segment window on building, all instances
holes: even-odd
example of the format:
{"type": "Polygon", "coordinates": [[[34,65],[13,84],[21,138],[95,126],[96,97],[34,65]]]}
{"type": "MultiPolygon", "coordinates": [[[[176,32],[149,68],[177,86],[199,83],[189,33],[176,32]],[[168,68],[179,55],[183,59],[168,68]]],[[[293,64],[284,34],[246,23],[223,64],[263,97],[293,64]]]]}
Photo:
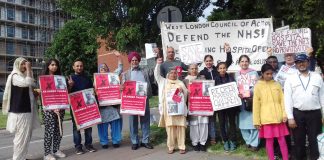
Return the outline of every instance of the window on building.
{"type": "Polygon", "coordinates": [[[30,48],[30,56],[35,56],[35,46],[31,45],[30,48]]]}
{"type": "Polygon", "coordinates": [[[15,37],[15,27],[13,26],[7,26],[7,37],[15,37]]]}
{"type": "Polygon", "coordinates": [[[14,0],[7,0],[7,2],[11,2],[14,3],[16,1],[14,0]]]}
{"type": "Polygon", "coordinates": [[[12,8],[7,8],[7,20],[15,20],[15,10],[12,8]]]}
{"type": "Polygon", "coordinates": [[[54,27],[55,29],[59,29],[59,21],[60,23],[59,18],[55,18],[54,21],[54,27]]]}
{"type": "Polygon", "coordinates": [[[47,42],[47,38],[46,31],[42,31],[41,34],[40,40],[43,42],[47,42]]]}
{"type": "Polygon", "coordinates": [[[27,2],[29,1],[25,0],[21,0],[21,4],[23,5],[27,5],[27,2]]]}
{"type": "Polygon", "coordinates": [[[29,13],[29,23],[34,24],[35,22],[35,17],[33,13],[29,13]]]}
{"type": "Polygon", "coordinates": [[[35,40],[35,30],[33,29],[29,29],[29,39],[34,40],[35,40]]]}
{"type": "Polygon", "coordinates": [[[44,16],[42,16],[40,20],[40,24],[44,26],[47,26],[48,24],[48,18],[44,16]]]}
{"type": "Polygon", "coordinates": [[[23,53],[22,54],[26,56],[28,55],[28,45],[26,43],[24,46],[23,44],[22,51],[23,53]]]}
{"type": "Polygon", "coordinates": [[[33,0],[29,0],[29,6],[34,6],[35,5],[35,1],[33,0]]]}
{"type": "Polygon", "coordinates": [[[27,23],[28,21],[28,13],[29,12],[25,11],[20,12],[22,13],[22,22],[23,22],[27,23]]]}
{"type": "Polygon", "coordinates": [[[22,31],[22,38],[24,39],[28,39],[28,29],[27,28],[23,28],[22,31]]]}
{"type": "Polygon", "coordinates": [[[14,54],[14,43],[12,42],[7,42],[6,45],[6,53],[9,54],[14,54]]]}

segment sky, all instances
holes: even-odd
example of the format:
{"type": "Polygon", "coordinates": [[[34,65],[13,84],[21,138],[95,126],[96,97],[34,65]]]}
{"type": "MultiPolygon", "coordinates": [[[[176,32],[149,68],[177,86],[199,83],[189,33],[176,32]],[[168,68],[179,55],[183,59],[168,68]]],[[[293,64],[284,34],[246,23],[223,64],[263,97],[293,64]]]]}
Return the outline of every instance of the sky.
{"type": "Polygon", "coordinates": [[[214,8],[216,8],[216,6],[215,6],[211,3],[218,1],[216,0],[211,0],[211,2],[209,6],[205,9],[203,13],[205,16],[206,17],[199,17],[199,22],[205,22],[208,20],[206,18],[210,15],[214,8]]]}

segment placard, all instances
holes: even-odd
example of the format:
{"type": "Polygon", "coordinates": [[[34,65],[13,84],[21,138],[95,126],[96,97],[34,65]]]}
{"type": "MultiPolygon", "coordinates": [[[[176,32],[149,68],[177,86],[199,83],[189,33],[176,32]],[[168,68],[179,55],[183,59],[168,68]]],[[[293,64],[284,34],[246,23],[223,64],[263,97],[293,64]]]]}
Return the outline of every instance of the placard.
{"type": "Polygon", "coordinates": [[[184,99],[184,96],[182,92],[178,92],[180,91],[177,89],[172,89],[168,91],[167,91],[166,95],[166,99],[167,115],[170,116],[187,115],[185,106],[186,107],[184,99]],[[178,97],[180,98],[180,102],[176,102],[173,97],[178,97]]]}
{"type": "Polygon", "coordinates": [[[155,49],[156,47],[157,49],[157,44],[155,43],[145,43],[145,47],[146,59],[154,58],[157,57],[157,53],[155,49]]]}
{"type": "Polygon", "coordinates": [[[213,87],[211,87],[207,90],[209,91],[210,99],[212,103],[214,111],[222,110],[225,109],[233,107],[242,105],[242,102],[239,96],[238,97],[239,92],[238,91],[236,82],[230,82],[232,83],[228,83],[220,85],[213,87]]]}
{"type": "Polygon", "coordinates": [[[212,104],[210,98],[208,89],[211,87],[213,87],[215,84],[216,83],[212,80],[197,80],[189,83],[189,88],[190,92],[189,99],[189,115],[194,115],[209,116],[213,115],[214,112],[212,104]]]}
{"type": "Polygon", "coordinates": [[[202,63],[205,55],[205,49],[202,42],[198,43],[196,43],[181,45],[179,47],[179,52],[181,60],[181,61],[187,65],[195,63],[195,64],[200,63],[202,63]]]}
{"type": "Polygon", "coordinates": [[[144,116],[145,112],[147,95],[147,84],[146,82],[134,81],[127,81],[123,84],[124,86],[124,90],[123,88],[120,112],[122,114],[127,114],[144,116]]]}
{"type": "Polygon", "coordinates": [[[40,86],[41,94],[42,105],[44,110],[66,109],[70,108],[68,97],[68,92],[65,78],[64,76],[56,75],[41,75],[43,76],[39,76],[39,82],[40,86]]]}
{"type": "Polygon", "coordinates": [[[70,93],[69,96],[70,100],[71,108],[76,125],[76,126],[78,130],[88,128],[94,125],[102,122],[101,116],[98,107],[97,102],[94,95],[94,91],[93,88],[89,88],[91,89],[87,89],[76,92],[70,93]]]}
{"type": "Polygon", "coordinates": [[[311,30],[308,28],[299,28],[301,29],[284,30],[272,33],[272,43],[273,53],[276,54],[293,53],[297,53],[306,52],[308,47],[309,48],[312,46],[311,41],[311,30]]]}
{"type": "Polygon", "coordinates": [[[98,98],[99,106],[107,106],[112,105],[121,104],[120,89],[120,82],[119,77],[117,74],[113,73],[96,73],[94,74],[95,82],[95,87],[96,93],[98,98]]]}

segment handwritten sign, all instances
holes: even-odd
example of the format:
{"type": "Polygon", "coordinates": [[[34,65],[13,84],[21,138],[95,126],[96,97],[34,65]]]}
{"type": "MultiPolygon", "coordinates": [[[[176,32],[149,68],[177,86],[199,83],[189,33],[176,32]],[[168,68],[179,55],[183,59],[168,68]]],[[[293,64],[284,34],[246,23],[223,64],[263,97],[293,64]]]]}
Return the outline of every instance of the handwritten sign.
{"type": "Polygon", "coordinates": [[[215,84],[215,82],[211,80],[206,80],[202,81],[194,81],[189,83],[189,88],[190,92],[189,99],[189,115],[195,115],[208,116],[213,115],[214,112],[212,104],[210,100],[209,92],[208,90],[209,88],[214,86],[215,84]]]}
{"type": "Polygon", "coordinates": [[[286,30],[275,32],[272,35],[272,41],[273,51],[275,54],[294,53],[306,52],[307,48],[309,48],[312,46],[311,43],[311,30],[308,28],[302,28],[298,29],[286,30]]]}
{"type": "Polygon", "coordinates": [[[125,114],[138,115],[144,116],[145,112],[147,95],[147,84],[146,82],[134,81],[126,81],[124,84],[124,89],[122,93],[122,101],[120,111],[121,114],[125,114]]]}
{"type": "Polygon", "coordinates": [[[98,107],[94,94],[94,92],[93,88],[91,88],[69,94],[70,100],[71,108],[76,124],[78,130],[88,128],[94,125],[102,122],[101,116],[98,107]]]}
{"type": "Polygon", "coordinates": [[[192,44],[180,45],[179,48],[179,52],[181,60],[181,61],[187,65],[194,63],[202,63],[205,55],[205,51],[203,45],[203,43],[194,43],[192,44]]]}
{"type": "Polygon", "coordinates": [[[242,105],[242,102],[238,95],[238,93],[237,84],[234,82],[230,82],[232,83],[228,83],[209,88],[210,99],[212,103],[214,111],[216,111],[233,107],[242,105]]]}
{"type": "Polygon", "coordinates": [[[39,81],[41,92],[41,98],[44,111],[45,110],[65,109],[69,109],[70,105],[69,104],[67,87],[66,82],[66,80],[64,76],[56,75],[43,75],[39,77],[39,81]]]}
{"type": "Polygon", "coordinates": [[[120,90],[120,82],[119,77],[117,74],[111,73],[96,73],[94,74],[95,82],[95,88],[99,103],[100,106],[105,106],[119,104],[121,103],[120,90]]]}
{"type": "Polygon", "coordinates": [[[179,47],[183,45],[188,45],[196,43],[203,43],[203,51],[205,55],[209,54],[213,56],[215,62],[224,61],[226,60],[226,54],[224,50],[224,43],[226,42],[230,44],[233,57],[234,64],[230,66],[229,70],[234,71],[238,71],[240,68],[238,64],[238,58],[243,54],[248,55],[251,59],[251,63],[250,67],[259,71],[261,67],[264,64],[267,57],[267,52],[268,46],[271,46],[271,35],[273,31],[272,18],[264,18],[260,19],[246,19],[240,20],[220,21],[198,22],[185,22],[161,23],[161,33],[164,56],[166,56],[167,46],[172,46],[175,50],[176,59],[182,60],[180,55],[181,51],[179,47]]]}

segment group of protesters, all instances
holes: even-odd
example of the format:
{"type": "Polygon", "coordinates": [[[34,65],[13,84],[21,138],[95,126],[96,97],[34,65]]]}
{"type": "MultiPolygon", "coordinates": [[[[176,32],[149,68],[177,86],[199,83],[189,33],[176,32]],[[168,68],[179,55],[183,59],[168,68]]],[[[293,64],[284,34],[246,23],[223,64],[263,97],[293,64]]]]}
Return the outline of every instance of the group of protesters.
{"type": "MultiPolygon", "coordinates": [[[[207,54],[204,59],[205,68],[199,72],[197,64],[186,65],[182,62],[175,59],[175,50],[171,47],[166,48],[165,61],[160,49],[157,56],[155,70],[140,67],[139,63],[142,57],[136,52],[130,52],[127,57],[131,67],[123,73],[123,65],[119,52],[114,52],[118,60],[118,67],[113,73],[122,75],[121,86],[121,92],[124,88],[123,83],[127,81],[139,81],[147,83],[147,94],[145,116],[129,115],[130,138],[132,143],[131,150],[137,150],[140,146],[149,149],[154,149],[149,140],[150,132],[150,115],[149,100],[152,95],[152,84],[158,84],[159,111],[160,115],[159,127],[165,127],[167,135],[167,154],[173,154],[177,148],[182,155],[186,153],[185,137],[187,124],[190,129],[190,138],[194,151],[206,151],[206,144],[217,144],[217,133],[221,137],[225,152],[236,150],[238,144],[236,131],[238,127],[246,145],[251,151],[258,151],[261,137],[265,139],[267,155],[271,160],[275,159],[275,150],[280,146],[280,154],[284,160],[288,160],[293,141],[295,150],[294,154],[295,159],[302,159],[306,157],[305,146],[307,140],[310,151],[309,158],[315,160],[320,156],[316,138],[322,131],[322,114],[321,110],[324,105],[324,89],[323,78],[317,73],[312,71],[310,54],[303,54],[288,53],[284,54],[285,65],[289,70],[286,79],[282,79],[278,82],[274,80],[274,76],[278,74],[279,64],[276,56],[270,55],[259,72],[249,67],[250,59],[247,55],[241,55],[238,59],[240,70],[233,74],[227,72],[228,67],[233,63],[230,45],[225,42],[224,49],[227,55],[226,61],[215,64],[213,56],[207,54]],[[242,105],[221,110],[210,116],[187,116],[187,98],[191,95],[187,88],[194,80],[215,80],[215,86],[233,82],[243,86],[244,90],[237,95],[242,99],[242,105]],[[168,115],[167,106],[167,95],[177,88],[185,102],[184,106],[185,114],[181,115],[168,115]],[[179,72],[179,68],[189,72],[184,78],[179,72]],[[139,120],[142,132],[141,141],[138,132],[138,124],[139,120]],[[279,145],[274,145],[275,137],[279,145]],[[218,133],[217,121],[220,129],[218,133]]],[[[35,98],[39,94],[39,90],[33,90],[37,86],[34,80],[30,62],[23,58],[17,58],[14,63],[13,70],[7,80],[3,101],[3,113],[8,113],[7,130],[15,134],[13,160],[25,160],[33,129],[39,127],[35,98]]],[[[61,137],[59,127],[64,117],[65,110],[44,110],[43,117],[45,130],[44,137],[44,160],[50,160],[67,157],[60,149],[61,137]]],[[[122,139],[122,118],[109,121],[111,115],[119,114],[119,105],[113,106],[99,106],[100,113],[102,118],[102,123],[97,125],[100,142],[103,149],[107,149],[109,145],[108,131],[110,126],[111,133],[112,147],[118,148],[122,139]]],[[[94,87],[91,79],[84,74],[83,62],[78,59],[71,64],[75,73],[67,77],[68,90],[70,93],[94,87]]],[[[80,131],[76,128],[76,122],[72,116],[73,128],[73,138],[76,154],[84,154],[84,149],[89,152],[97,151],[92,144],[92,127],[84,129],[85,142],[83,147],[80,131]]],[[[61,75],[59,61],[51,58],[46,65],[44,75],[61,75]]],[[[98,73],[104,73],[110,72],[108,65],[103,63],[98,65],[98,73]]]]}

